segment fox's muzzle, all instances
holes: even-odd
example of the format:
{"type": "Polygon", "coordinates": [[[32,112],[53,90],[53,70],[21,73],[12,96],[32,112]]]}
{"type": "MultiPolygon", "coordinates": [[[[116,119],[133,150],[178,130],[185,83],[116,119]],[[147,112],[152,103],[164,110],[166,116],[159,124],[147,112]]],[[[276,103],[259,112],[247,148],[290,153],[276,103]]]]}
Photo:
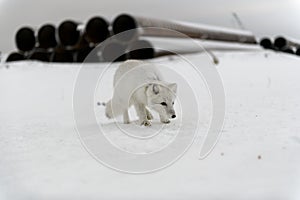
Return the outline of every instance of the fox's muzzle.
{"type": "Polygon", "coordinates": [[[170,109],[168,112],[169,116],[169,118],[173,118],[172,119],[176,118],[175,110],[174,109],[170,109]]]}

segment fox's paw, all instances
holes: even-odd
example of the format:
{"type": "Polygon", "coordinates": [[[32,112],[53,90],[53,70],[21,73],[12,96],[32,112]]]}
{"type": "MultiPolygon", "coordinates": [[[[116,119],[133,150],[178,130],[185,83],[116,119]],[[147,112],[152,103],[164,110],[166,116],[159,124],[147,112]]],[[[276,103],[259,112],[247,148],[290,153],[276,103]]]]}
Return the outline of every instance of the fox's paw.
{"type": "Polygon", "coordinates": [[[170,123],[170,120],[169,119],[165,119],[160,121],[163,123],[168,124],[170,123]]]}
{"type": "Polygon", "coordinates": [[[146,126],[151,126],[151,122],[147,120],[145,120],[141,122],[141,125],[146,126]]]}

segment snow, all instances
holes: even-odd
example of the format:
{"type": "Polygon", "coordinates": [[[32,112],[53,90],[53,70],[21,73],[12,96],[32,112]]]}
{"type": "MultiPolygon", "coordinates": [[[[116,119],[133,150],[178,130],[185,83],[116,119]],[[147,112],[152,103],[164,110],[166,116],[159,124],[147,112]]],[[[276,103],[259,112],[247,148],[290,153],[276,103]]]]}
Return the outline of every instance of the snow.
{"type": "MultiPolygon", "coordinates": [[[[188,142],[197,122],[189,113],[194,112],[199,118],[199,132],[194,143],[181,158],[168,167],[153,173],[134,175],[113,170],[101,164],[92,153],[87,152],[77,133],[73,113],[73,89],[81,66],[77,64],[48,64],[36,62],[19,62],[0,65],[0,199],[150,199],[229,199],[233,200],[248,199],[299,199],[300,177],[300,127],[299,123],[300,111],[299,57],[268,51],[251,51],[249,52],[215,52],[220,62],[216,67],[222,79],[226,96],[226,115],[221,137],[213,151],[204,159],[199,159],[199,152],[212,116],[212,108],[210,96],[204,81],[196,76],[185,62],[174,56],[156,59],[151,61],[170,67],[185,77],[190,77],[190,84],[198,99],[198,111],[193,106],[191,98],[185,95],[184,81],[180,79],[173,80],[177,75],[164,74],[170,81],[176,81],[179,85],[176,109],[182,117],[163,127],[163,134],[146,140],[136,140],[120,133],[114,122],[105,118],[104,107],[97,106],[97,101],[106,102],[111,96],[112,82],[111,78],[118,64],[112,64],[102,82],[100,80],[96,91],[93,108],[98,122],[105,132],[108,139],[112,141],[121,149],[131,152],[145,154],[164,147],[173,141],[179,126],[187,131],[177,136],[176,141],[188,142]],[[185,106],[188,111],[180,110],[180,106],[185,106]]],[[[151,128],[138,127],[135,120],[131,125],[118,124],[123,128],[138,137],[148,137],[162,126],[156,120],[151,128]]],[[[190,62],[214,67],[205,54],[184,55],[190,62]]],[[[104,69],[108,64],[85,64],[85,70],[91,74],[95,74],[104,69]]],[[[93,134],[86,137],[94,141],[96,150],[99,136],[93,134]]],[[[89,129],[92,125],[84,121],[83,125],[89,129]]],[[[112,157],[119,162],[122,158],[112,157]]],[[[133,110],[131,116],[136,119],[133,110]]]]}

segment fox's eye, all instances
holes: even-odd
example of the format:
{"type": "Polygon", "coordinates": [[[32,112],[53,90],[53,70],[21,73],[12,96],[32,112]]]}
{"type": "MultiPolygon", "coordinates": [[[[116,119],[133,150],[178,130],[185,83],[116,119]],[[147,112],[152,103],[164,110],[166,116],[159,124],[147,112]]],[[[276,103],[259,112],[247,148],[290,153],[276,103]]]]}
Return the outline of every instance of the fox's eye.
{"type": "Polygon", "coordinates": [[[174,102],[172,102],[172,105],[174,105],[174,102]]]}
{"type": "Polygon", "coordinates": [[[166,102],[161,102],[161,105],[166,106],[167,106],[166,102]]]}

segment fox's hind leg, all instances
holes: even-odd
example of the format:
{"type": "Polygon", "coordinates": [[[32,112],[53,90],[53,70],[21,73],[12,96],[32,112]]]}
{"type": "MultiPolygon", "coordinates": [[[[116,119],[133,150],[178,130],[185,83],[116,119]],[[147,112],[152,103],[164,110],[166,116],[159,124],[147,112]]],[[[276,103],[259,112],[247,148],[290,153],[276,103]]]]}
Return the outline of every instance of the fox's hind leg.
{"type": "Polygon", "coordinates": [[[112,107],[112,103],[110,99],[106,104],[105,113],[107,118],[111,119],[112,117],[113,119],[112,107]]]}
{"type": "Polygon", "coordinates": [[[124,124],[129,124],[130,122],[128,111],[128,109],[126,109],[123,114],[123,120],[124,124]]]}

